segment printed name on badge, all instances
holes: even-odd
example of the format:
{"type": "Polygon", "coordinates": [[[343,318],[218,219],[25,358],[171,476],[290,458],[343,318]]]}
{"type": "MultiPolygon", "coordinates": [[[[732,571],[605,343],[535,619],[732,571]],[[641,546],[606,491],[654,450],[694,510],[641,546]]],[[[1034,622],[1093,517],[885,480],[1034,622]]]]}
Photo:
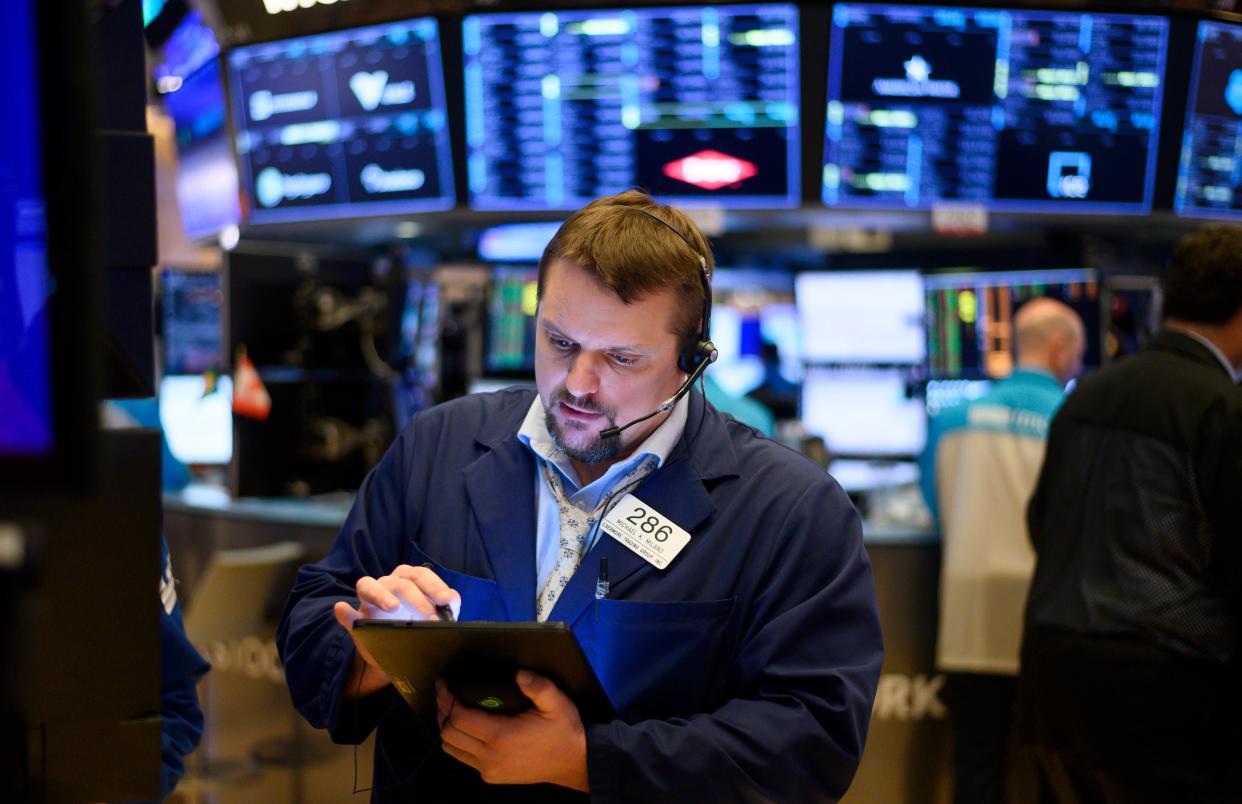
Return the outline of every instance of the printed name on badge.
{"type": "Polygon", "coordinates": [[[627,494],[610,512],[601,523],[601,529],[644,559],[659,569],[664,570],[689,542],[691,538],[690,534],[631,494],[627,494]]]}

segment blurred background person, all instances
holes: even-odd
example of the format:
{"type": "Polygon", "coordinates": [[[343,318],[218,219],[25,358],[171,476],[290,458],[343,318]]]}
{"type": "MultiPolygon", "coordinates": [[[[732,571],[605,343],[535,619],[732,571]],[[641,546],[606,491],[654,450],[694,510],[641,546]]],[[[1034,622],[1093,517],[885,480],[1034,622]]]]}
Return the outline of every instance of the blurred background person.
{"type": "Polygon", "coordinates": [[[1022,732],[1034,742],[1062,801],[1237,801],[1242,793],[1242,688],[1238,676],[1242,530],[1242,393],[1234,383],[1242,363],[1242,226],[1210,226],[1183,238],[1173,252],[1166,284],[1165,327],[1141,352],[1090,377],[1076,390],[1052,422],[1046,458],[1027,516],[1037,561],[1026,612],[1019,706],[1022,732]]]}
{"type": "Polygon", "coordinates": [[[947,409],[932,419],[927,447],[921,459],[924,495],[940,526],[943,546],[936,667],[947,675],[945,695],[955,740],[954,797],[957,802],[1006,802],[1006,769],[1014,718],[1022,609],[1034,564],[1023,517],[1042,462],[1049,421],[1062,402],[1065,384],[1080,372],[1086,340],[1083,322],[1069,306],[1049,298],[1036,298],[1015,312],[1016,372],[994,383],[983,397],[947,409]]]}

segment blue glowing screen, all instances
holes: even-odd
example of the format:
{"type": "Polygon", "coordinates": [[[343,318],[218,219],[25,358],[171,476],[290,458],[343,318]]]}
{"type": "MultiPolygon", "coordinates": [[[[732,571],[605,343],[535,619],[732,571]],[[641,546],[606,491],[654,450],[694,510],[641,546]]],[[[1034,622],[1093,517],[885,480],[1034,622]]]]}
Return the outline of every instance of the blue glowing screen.
{"type": "Polygon", "coordinates": [[[1151,209],[1168,31],[1168,20],[1152,17],[1049,11],[843,4],[834,7],[831,31],[822,199],[828,206],[920,209],[942,202],[981,203],[992,209],[1141,214],[1151,209]]]}
{"type": "Polygon", "coordinates": [[[241,185],[254,223],[380,215],[449,208],[454,204],[451,157],[438,28],[434,18],[418,19],[239,48],[228,55],[236,145],[242,172],[241,185]]]}
{"type": "Polygon", "coordinates": [[[481,209],[574,209],[597,197],[640,186],[663,200],[685,205],[740,207],[791,207],[800,204],[798,13],[793,5],[773,4],[485,14],[467,17],[463,25],[469,195],[471,206],[481,209]]]}

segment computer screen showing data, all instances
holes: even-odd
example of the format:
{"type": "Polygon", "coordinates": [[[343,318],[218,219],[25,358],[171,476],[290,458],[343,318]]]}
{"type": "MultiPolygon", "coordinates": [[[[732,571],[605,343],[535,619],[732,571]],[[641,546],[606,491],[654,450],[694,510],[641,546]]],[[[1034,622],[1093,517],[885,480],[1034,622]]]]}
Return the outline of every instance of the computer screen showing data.
{"type": "Polygon", "coordinates": [[[228,54],[232,103],[243,190],[250,201],[250,222],[261,223],[403,213],[450,208],[454,203],[451,156],[438,27],[433,18],[423,18],[238,48],[228,54]]]}
{"type": "Polygon", "coordinates": [[[803,272],[797,275],[796,298],[802,337],[803,359],[810,363],[911,365],[923,363],[926,350],[924,327],[924,294],[921,274],[914,270],[876,270],[866,271],[803,272]]]}
{"type": "Polygon", "coordinates": [[[1119,213],[1145,213],[1151,209],[1169,22],[1159,17],[1010,9],[850,4],[835,5],[829,45],[828,97],[822,197],[829,206],[919,209],[943,202],[980,203],[996,210],[1119,213]]]}
{"type": "Polygon", "coordinates": [[[930,274],[924,277],[927,309],[927,353],[929,376],[934,379],[986,380],[1005,377],[1012,373],[1016,359],[1014,317],[1023,304],[1035,298],[1048,297],[1063,302],[1075,310],[1083,321],[1087,339],[1083,362],[1086,367],[1099,367],[1101,356],[1101,289],[1097,274],[1091,269],[1058,269],[1039,271],[1001,271],[930,274]]]}
{"type": "Polygon", "coordinates": [[[535,325],[538,300],[536,266],[508,266],[493,267],[487,326],[487,345],[485,359],[485,372],[492,375],[521,376],[533,373],[535,361],[535,325]]]}
{"type": "Polygon", "coordinates": [[[222,328],[221,319],[223,300],[219,273],[182,271],[166,269],[162,272],[161,282],[164,352],[164,373],[171,375],[195,375],[220,370],[223,361],[221,339],[222,328]]]}
{"type": "Polygon", "coordinates": [[[1242,25],[1202,20],[1198,26],[1196,50],[1180,160],[1175,209],[1181,214],[1242,220],[1242,25]]]}
{"type": "Polygon", "coordinates": [[[481,209],[573,209],[595,198],[638,186],[666,201],[682,204],[751,207],[791,207],[800,204],[798,13],[792,4],[760,4],[506,13],[468,16],[463,23],[468,175],[470,206],[481,209]]]}

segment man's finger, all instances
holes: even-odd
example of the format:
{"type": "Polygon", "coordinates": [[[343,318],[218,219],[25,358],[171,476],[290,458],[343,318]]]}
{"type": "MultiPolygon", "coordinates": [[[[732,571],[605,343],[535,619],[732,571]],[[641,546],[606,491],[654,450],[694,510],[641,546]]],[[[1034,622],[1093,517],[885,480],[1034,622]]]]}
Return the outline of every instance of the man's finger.
{"type": "Polygon", "coordinates": [[[334,605],[333,612],[335,617],[339,624],[351,632],[355,621],[362,615],[345,601],[339,601],[334,605]]]}
{"type": "Polygon", "coordinates": [[[386,611],[390,611],[398,607],[400,603],[399,599],[379,581],[374,578],[368,576],[360,579],[356,585],[356,591],[360,600],[386,611]]]}
{"type": "Polygon", "coordinates": [[[435,619],[435,607],[418,586],[407,579],[392,574],[379,579],[379,583],[391,594],[400,600],[408,608],[424,619],[435,619]]]}
{"type": "Polygon", "coordinates": [[[446,726],[452,726],[482,742],[490,744],[496,740],[498,735],[510,721],[509,716],[492,714],[463,705],[457,705],[454,710],[446,726]]]}
{"type": "Polygon", "coordinates": [[[520,689],[532,702],[535,709],[544,713],[560,711],[568,701],[567,697],[550,679],[525,670],[519,670],[516,676],[516,681],[520,689]]]}
{"type": "Polygon", "coordinates": [[[401,565],[394,570],[392,574],[410,581],[416,585],[424,595],[436,605],[449,605],[456,617],[460,611],[461,599],[460,594],[447,585],[433,570],[427,567],[413,567],[409,565],[401,565]]]}
{"type": "Polygon", "coordinates": [[[458,729],[450,721],[441,732],[441,739],[445,745],[449,745],[463,752],[476,757],[482,757],[487,750],[487,745],[482,741],[458,729]]]}
{"type": "Polygon", "coordinates": [[[463,763],[477,770],[481,770],[481,762],[477,757],[454,746],[447,743],[441,742],[441,748],[445,753],[463,763]]]}

